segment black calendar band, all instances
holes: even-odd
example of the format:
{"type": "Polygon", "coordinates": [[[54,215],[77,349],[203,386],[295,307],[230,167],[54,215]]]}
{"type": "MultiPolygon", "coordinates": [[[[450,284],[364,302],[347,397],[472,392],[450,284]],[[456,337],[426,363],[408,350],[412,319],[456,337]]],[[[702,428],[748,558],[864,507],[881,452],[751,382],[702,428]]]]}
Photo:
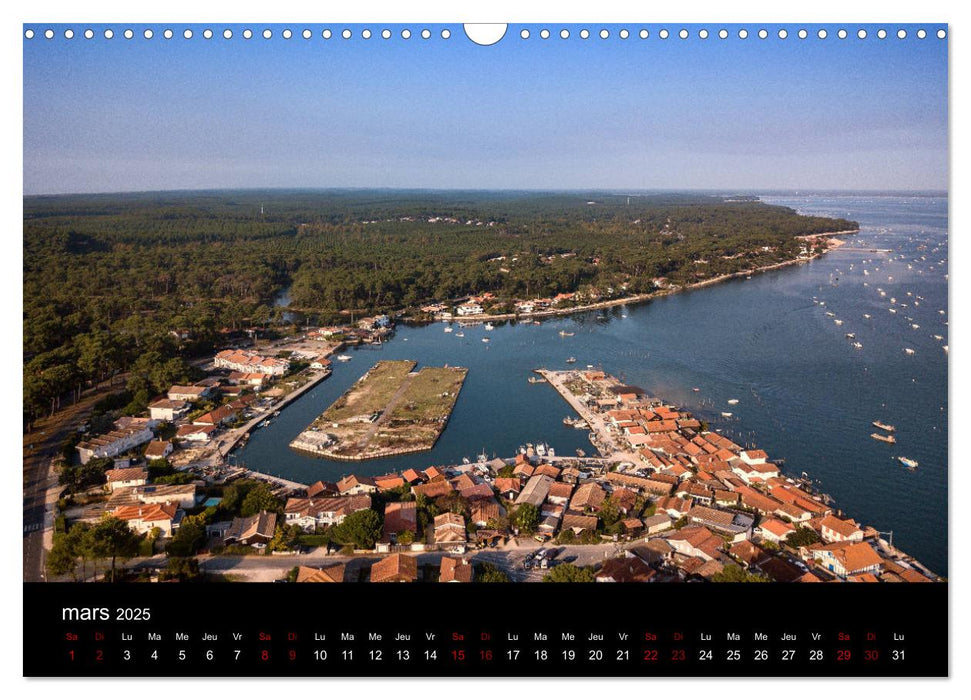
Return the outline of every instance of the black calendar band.
{"type": "Polygon", "coordinates": [[[502,584],[368,584],[307,585],[282,583],[189,585],[129,584],[25,584],[25,676],[308,676],[331,677],[380,676],[738,676],[947,676],[947,584],[695,584],[541,584],[521,586],[502,584]]]}

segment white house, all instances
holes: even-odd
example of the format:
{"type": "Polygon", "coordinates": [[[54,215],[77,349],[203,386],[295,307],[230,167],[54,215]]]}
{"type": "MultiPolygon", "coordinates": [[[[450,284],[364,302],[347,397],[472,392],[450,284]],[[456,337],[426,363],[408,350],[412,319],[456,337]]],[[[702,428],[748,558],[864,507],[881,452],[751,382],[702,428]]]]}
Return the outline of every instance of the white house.
{"type": "Polygon", "coordinates": [[[131,468],[111,469],[106,472],[106,486],[111,491],[117,488],[140,486],[147,483],[147,471],[143,468],[131,468]]]}
{"type": "Polygon", "coordinates": [[[173,422],[187,413],[189,409],[189,404],[183,400],[175,400],[165,398],[148,405],[151,418],[154,420],[173,422]]]}
{"type": "Polygon", "coordinates": [[[152,440],[154,434],[147,419],[143,421],[137,420],[128,421],[122,426],[120,421],[116,422],[113,430],[106,433],[81,442],[76,447],[80,456],[81,463],[85,464],[93,458],[113,457],[152,440]]]}
{"type": "Polygon", "coordinates": [[[456,308],[456,311],[459,316],[463,316],[478,315],[484,313],[484,310],[482,306],[476,303],[469,302],[461,305],[456,308]]]}

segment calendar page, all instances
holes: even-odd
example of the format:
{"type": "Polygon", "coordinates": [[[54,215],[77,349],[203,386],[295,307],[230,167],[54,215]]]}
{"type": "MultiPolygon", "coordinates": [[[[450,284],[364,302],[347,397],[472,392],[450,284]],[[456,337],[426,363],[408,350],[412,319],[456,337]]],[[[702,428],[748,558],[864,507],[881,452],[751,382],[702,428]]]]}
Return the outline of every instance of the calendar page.
{"type": "Polygon", "coordinates": [[[948,25],[939,23],[270,23],[27,23],[23,25],[23,532],[25,648],[24,676],[593,677],[948,676],[948,25]]]}

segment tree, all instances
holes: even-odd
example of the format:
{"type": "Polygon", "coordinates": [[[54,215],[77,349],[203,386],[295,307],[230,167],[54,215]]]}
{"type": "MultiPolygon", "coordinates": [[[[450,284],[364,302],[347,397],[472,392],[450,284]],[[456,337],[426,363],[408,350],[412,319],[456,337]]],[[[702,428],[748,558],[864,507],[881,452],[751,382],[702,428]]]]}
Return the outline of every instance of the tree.
{"type": "Polygon", "coordinates": [[[523,503],[517,509],[513,517],[513,523],[522,532],[526,534],[532,534],[536,529],[540,521],[540,512],[537,507],[529,503],[523,503]]]}
{"type": "Polygon", "coordinates": [[[333,529],[335,541],[344,544],[352,544],[361,549],[372,549],[382,533],[382,517],[372,509],[364,509],[348,515],[342,522],[333,529]]]}
{"type": "Polygon", "coordinates": [[[396,534],[396,542],[401,545],[409,545],[413,543],[415,538],[415,533],[410,530],[404,530],[396,534]]]}
{"type": "Polygon", "coordinates": [[[272,492],[268,485],[264,483],[260,483],[247,493],[242,503],[239,514],[243,517],[248,517],[259,513],[264,510],[272,512],[279,511],[282,507],[281,501],[272,492]]]}
{"type": "Polygon", "coordinates": [[[569,583],[584,582],[591,582],[595,581],[594,574],[592,567],[578,567],[571,563],[564,563],[556,566],[547,572],[542,579],[543,582],[565,582],[569,583]]]}
{"type": "Polygon", "coordinates": [[[788,546],[795,548],[811,545],[821,541],[820,537],[813,529],[803,526],[797,530],[792,532],[786,537],[785,542],[788,546]]]}
{"type": "Polygon", "coordinates": [[[510,582],[508,575],[493,564],[486,563],[476,567],[476,573],[475,578],[476,582],[493,583],[506,583],[510,582]]]}
{"type": "Polygon", "coordinates": [[[269,551],[292,551],[297,547],[300,537],[303,533],[302,529],[295,523],[290,525],[277,525],[274,535],[268,545],[269,551]]]}
{"type": "Polygon", "coordinates": [[[620,510],[611,496],[607,496],[601,504],[599,516],[602,521],[605,528],[609,528],[620,521],[622,517],[620,510]]]}
{"type": "Polygon", "coordinates": [[[572,544],[576,542],[576,535],[572,529],[567,528],[567,529],[561,531],[557,537],[557,544],[572,544]]]}
{"type": "Polygon", "coordinates": [[[77,581],[77,556],[73,550],[72,541],[67,533],[57,533],[54,537],[52,548],[46,558],[48,576],[57,577],[69,574],[77,581]]]}
{"type": "Polygon", "coordinates": [[[166,552],[171,556],[178,557],[190,557],[202,547],[206,540],[206,530],[204,516],[186,516],[166,548],[166,552]]]}
{"type": "Polygon", "coordinates": [[[95,555],[100,558],[111,558],[111,582],[115,581],[117,559],[124,561],[137,555],[140,539],[136,533],[131,530],[127,523],[111,515],[105,515],[94,527],[92,531],[92,537],[95,543],[95,555]]]}
{"type": "Polygon", "coordinates": [[[200,575],[199,563],[197,559],[184,557],[169,557],[162,575],[165,579],[170,580],[175,579],[181,582],[190,581],[198,578],[200,575]]]}
{"type": "Polygon", "coordinates": [[[759,582],[761,583],[772,582],[768,577],[746,571],[736,564],[730,564],[720,572],[712,576],[710,580],[714,582],[729,582],[733,583],[744,582],[759,582]]]}

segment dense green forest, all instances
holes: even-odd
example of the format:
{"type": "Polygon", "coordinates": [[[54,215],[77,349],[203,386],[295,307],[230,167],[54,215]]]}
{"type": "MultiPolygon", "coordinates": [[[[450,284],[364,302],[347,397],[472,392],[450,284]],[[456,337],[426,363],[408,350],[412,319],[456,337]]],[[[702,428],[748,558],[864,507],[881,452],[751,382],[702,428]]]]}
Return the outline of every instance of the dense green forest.
{"type": "Polygon", "coordinates": [[[211,350],[228,331],[281,319],[273,300],[288,288],[292,306],[325,323],[350,313],[390,312],[487,291],[496,294],[498,311],[506,301],[587,289],[603,298],[650,291],[656,276],[680,284],[794,257],[801,245],[793,236],[856,228],[855,222],[797,215],[793,210],[743,198],[738,201],[693,194],[610,195],[603,193],[344,191],[224,191],[28,197],[24,198],[24,411],[26,421],[53,409],[64,395],[124,370],[132,373],[128,390],[152,395],[190,373],[184,359],[211,350]]]}

